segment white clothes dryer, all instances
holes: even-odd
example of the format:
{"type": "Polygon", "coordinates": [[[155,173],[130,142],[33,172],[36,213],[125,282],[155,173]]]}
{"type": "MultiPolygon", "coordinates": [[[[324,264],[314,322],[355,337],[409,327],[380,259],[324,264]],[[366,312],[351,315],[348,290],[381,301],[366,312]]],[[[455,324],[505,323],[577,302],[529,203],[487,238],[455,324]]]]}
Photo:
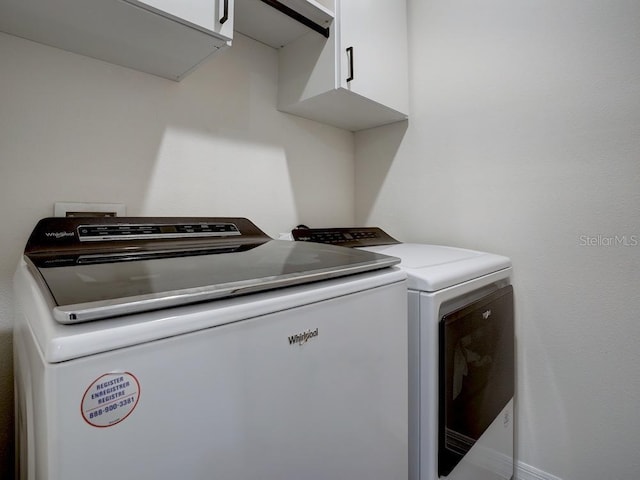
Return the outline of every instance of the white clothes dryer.
{"type": "Polygon", "coordinates": [[[409,480],[508,480],[514,477],[514,404],[515,350],[513,291],[510,280],[512,272],[511,261],[508,257],[464,249],[434,245],[400,243],[378,228],[346,228],[312,229],[299,227],[291,232],[295,240],[337,244],[401,258],[400,266],[408,275],[409,426],[409,480]]]}
{"type": "Polygon", "coordinates": [[[387,480],[407,478],[407,417],[406,274],[393,266],[398,260],[387,256],[324,245],[298,244],[271,239],[244,218],[116,218],[54,218],[41,221],[32,234],[13,280],[18,307],[14,336],[17,450],[17,478],[21,480],[103,480],[122,479],[256,480],[311,479],[387,480]]]}

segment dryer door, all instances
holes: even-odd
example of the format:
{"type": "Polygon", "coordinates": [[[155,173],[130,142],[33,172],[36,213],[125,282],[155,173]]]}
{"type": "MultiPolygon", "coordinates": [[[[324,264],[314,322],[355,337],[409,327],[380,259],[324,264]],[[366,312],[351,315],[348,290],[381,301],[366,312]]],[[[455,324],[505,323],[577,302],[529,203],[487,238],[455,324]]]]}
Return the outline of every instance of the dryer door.
{"type": "MultiPolygon", "coordinates": [[[[513,287],[508,285],[458,310],[444,316],[440,323],[440,377],[438,473],[440,477],[447,477],[490,427],[496,418],[502,416],[514,393],[514,322],[513,287]]],[[[506,428],[507,422],[511,428],[505,429],[506,443],[512,446],[512,427],[510,418],[500,420],[506,428]]]]}

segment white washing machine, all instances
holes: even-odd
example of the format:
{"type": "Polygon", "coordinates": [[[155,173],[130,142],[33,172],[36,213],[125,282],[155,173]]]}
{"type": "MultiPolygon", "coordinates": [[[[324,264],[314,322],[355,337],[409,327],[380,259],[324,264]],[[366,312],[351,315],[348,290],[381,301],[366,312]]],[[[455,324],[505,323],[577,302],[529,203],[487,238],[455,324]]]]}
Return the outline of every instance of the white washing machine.
{"type": "Polygon", "coordinates": [[[17,450],[17,479],[39,480],[186,479],[192,480],[375,479],[403,479],[407,477],[407,415],[406,274],[393,266],[398,260],[382,255],[323,245],[304,245],[270,239],[246,219],[172,218],[59,218],[42,220],[33,232],[14,278],[18,308],[14,336],[17,450]]]}
{"type": "Polygon", "coordinates": [[[514,416],[513,407],[515,366],[514,359],[514,316],[511,261],[506,257],[482,252],[444,246],[400,243],[378,228],[346,228],[312,229],[299,227],[291,232],[295,240],[336,244],[394,256],[401,259],[400,266],[408,275],[409,416],[410,480],[508,480],[514,477],[514,416]]]}

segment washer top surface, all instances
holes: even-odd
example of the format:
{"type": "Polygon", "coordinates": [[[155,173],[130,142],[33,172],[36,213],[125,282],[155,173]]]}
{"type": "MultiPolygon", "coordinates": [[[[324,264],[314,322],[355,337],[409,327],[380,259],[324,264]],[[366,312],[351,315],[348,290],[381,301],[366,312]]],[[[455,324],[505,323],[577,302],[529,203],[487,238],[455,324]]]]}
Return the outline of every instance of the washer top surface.
{"type": "Polygon", "coordinates": [[[398,263],[398,259],[367,252],[314,243],[296,243],[273,240],[247,219],[226,217],[208,218],[189,218],[130,217],[94,218],[44,218],[36,226],[25,248],[24,259],[50,299],[54,316],[60,323],[75,323],[188,304],[323,280],[384,268],[398,263]]]}
{"type": "Polygon", "coordinates": [[[471,250],[437,245],[406,243],[399,244],[367,247],[361,249],[373,252],[393,256],[401,259],[400,267],[407,273],[409,289],[427,292],[434,292],[495,272],[512,267],[510,259],[504,256],[471,250]]]}

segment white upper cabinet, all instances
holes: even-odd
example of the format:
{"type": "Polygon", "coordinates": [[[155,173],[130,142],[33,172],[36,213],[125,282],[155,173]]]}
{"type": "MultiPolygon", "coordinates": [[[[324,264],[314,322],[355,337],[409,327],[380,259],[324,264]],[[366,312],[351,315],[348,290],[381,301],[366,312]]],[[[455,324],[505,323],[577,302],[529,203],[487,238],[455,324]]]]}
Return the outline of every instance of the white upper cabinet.
{"type": "Polygon", "coordinates": [[[221,37],[227,40],[233,40],[233,30],[234,0],[123,0],[130,3],[168,17],[174,20],[204,31],[221,37]]]}
{"type": "Polygon", "coordinates": [[[395,122],[406,119],[408,114],[408,67],[406,1],[402,0],[336,0],[335,18],[328,39],[309,33],[289,44],[279,50],[279,82],[278,109],[283,111],[355,131],[395,122]]]}
{"type": "Polygon", "coordinates": [[[230,46],[233,33],[233,0],[0,0],[0,31],[73,52],[174,80],[180,80],[211,54],[230,46]]]}
{"type": "Polygon", "coordinates": [[[275,48],[280,48],[311,31],[327,36],[334,18],[333,5],[333,0],[235,0],[236,14],[235,29],[240,33],[275,48]]]}
{"type": "Polygon", "coordinates": [[[369,0],[345,0],[340,3],[341,44],[340,87],[363,96],[395,110],[406,113],[408,106],[408,60],[406,20],[406,0],[385,0],[376,3],[369,0]]]}

